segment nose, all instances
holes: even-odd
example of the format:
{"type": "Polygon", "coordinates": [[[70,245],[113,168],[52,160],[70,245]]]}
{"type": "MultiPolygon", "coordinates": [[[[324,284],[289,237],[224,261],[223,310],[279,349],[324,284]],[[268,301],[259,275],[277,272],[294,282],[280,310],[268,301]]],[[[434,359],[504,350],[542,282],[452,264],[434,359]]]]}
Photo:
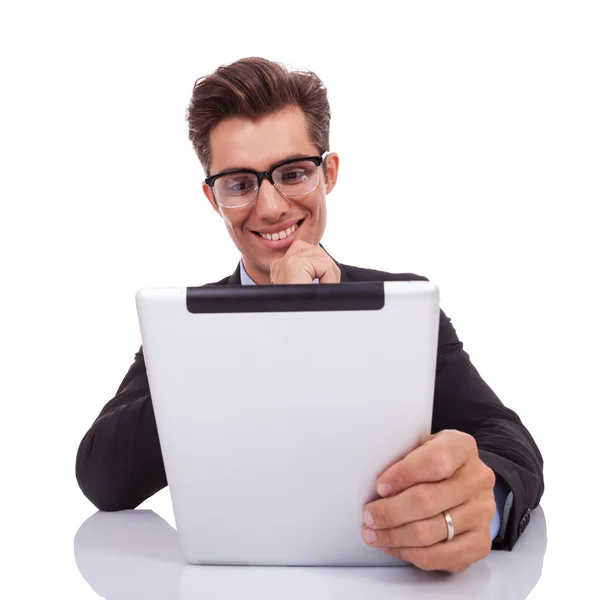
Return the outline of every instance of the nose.
{"type": "Polygon", "coordinates": [[[288,200],[277,191],[273,184],[265,178],[259,188],[257,197],[255,203],[255,212],[260,219],[273,222],[280,220],[281,216],[289,210],[290,204],[288,200]]]}

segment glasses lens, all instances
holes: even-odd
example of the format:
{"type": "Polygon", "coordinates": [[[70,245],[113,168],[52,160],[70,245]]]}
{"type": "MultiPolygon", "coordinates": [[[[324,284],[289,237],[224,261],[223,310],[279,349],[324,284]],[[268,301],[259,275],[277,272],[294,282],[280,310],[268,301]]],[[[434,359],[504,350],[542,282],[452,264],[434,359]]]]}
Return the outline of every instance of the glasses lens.
{"type": "Polygon", "coordinates": [[[253,173],[237,173],[230,175],[226,175],[217,179],[214,184],[214,192],[218,201],[225,206],[237,206],[246,204],[252,201],[256,193],[258,186],[258,179],[253,173]]]}
{"type": "Polygon", "coordinates": [[[283,165],[274,170],[272,175],[274,183],[281,192],[286,195],[291,196],[306,194],[315,189],[318,182],[318,168],[312,161],[297,161],[299,162],[290,163],[283,165]]]}

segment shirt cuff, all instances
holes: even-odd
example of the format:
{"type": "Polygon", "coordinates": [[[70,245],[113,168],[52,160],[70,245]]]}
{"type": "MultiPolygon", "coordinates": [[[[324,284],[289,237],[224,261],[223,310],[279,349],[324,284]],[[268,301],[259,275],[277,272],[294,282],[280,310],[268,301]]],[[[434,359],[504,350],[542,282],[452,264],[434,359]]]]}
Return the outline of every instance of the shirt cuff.
{"type": "Polygon", "coordinates": [[[494,488],[494,494],[496,505],[496,512],[494,516],[490,528],[491,538],[493,542],[498,536],[503,537],[505,532],[509,514],[513,499],[513,493],[507,489],[503,482],[497,478],[494,488]]]}

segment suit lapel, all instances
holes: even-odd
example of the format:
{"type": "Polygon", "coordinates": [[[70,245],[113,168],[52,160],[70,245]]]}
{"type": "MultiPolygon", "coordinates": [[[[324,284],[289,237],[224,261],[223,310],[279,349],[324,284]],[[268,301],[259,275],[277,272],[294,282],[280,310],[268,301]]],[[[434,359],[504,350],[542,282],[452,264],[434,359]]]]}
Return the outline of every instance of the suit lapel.
{"type": "Polygon", "coordinates": [[[340,268],[341,276],[340,283],[345,283],[349,282],[349,279],[346,271],[344,267],[341,263],[336,262],[337,266],[340,268]]]}
{"type": "Polygon", "coordinates": [[[240,265],[239,262],[236,269],[234,272],[229,278],[226,283],[226,285],[241,285],[240,265]]]}
{"type": "Polygon", "coordinates": [[[342,264],[335,260],[335,258],[328,252],[327,251],[322,244],[318,244],[330,257],[336,264],[340,270],[341,274],[340,284],[341,283],[345,283],[349,281],[348,276],[342,264]]]}

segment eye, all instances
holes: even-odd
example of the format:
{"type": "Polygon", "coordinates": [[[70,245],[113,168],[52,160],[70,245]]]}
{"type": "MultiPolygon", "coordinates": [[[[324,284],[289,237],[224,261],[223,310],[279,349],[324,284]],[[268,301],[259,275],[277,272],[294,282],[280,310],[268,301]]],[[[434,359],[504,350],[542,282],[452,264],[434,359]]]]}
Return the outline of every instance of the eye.
{"type": "Polygon", "coordinates": [[[310,177],[310,169],[302,165],[292,164],[283,167],[274,173],[276,179],[280,184],[293,186],[306,183],[310,177]]]}
{"type": "Polygon", "coordinates": [[[226,193],[233,195],[242,195],[254,189],[256,185],[256,180],[251,174],[240,174],[223,178],[223,184],[226,193]]]}
{"type": "Polygon", "coordinates": [[[296,170],[287,171],[282,173],[282,182],[287,183],[297,183],[304,182],[308,179],[307,175],[305,171],[301,169],[294,169],[296,170]]]}

